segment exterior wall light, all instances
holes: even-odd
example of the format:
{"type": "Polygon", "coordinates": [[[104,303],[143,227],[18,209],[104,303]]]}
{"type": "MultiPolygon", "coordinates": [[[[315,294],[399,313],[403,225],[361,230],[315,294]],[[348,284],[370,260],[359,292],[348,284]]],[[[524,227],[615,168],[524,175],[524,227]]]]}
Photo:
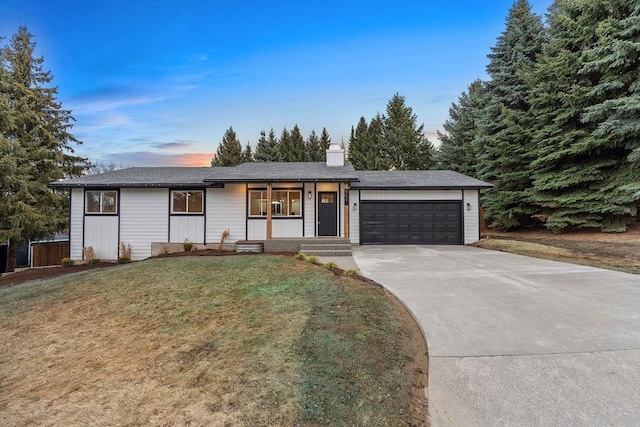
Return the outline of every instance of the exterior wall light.
{"type": "Polygon", "coordinates": [[[357,211],[357,203],[354,202],[353,205],[353,210],[356,211],[357,211]]]}
{"type": "Polygon", "coordinates": [[[308,199],[312,199],[312,191],[308,191],[308,199]]]}
{"type": "Polygon", "coordinates": [[[467,203],[466,206],[467,211],[469,211],[473,208],[472,207],[471,203],[467,203]]]}

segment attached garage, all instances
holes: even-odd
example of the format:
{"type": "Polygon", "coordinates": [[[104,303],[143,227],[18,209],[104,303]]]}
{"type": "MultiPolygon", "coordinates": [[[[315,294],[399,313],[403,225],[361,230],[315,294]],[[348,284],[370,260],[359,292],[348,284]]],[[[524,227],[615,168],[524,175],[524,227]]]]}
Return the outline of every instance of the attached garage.
{"type": "Polygon", "coordinates": [[[489,188],[489,184],[453,171],[359,171],[360,182],[351,183],[350,196],[350,209],[354,215],[350,225],[350,241],[355,244],[406,244],[429,245],[454,245],[469,244],[480,239],[479,219],[480,189],[489,188]]]}
{"type": "Polygon", "coordinates": [[[463,225],[462,221],[461,202],[457,201],[362,201],[360,210],[361,226],[360,244],[419,244],[442,245],[457,245],[462,244],[463,225]]]}

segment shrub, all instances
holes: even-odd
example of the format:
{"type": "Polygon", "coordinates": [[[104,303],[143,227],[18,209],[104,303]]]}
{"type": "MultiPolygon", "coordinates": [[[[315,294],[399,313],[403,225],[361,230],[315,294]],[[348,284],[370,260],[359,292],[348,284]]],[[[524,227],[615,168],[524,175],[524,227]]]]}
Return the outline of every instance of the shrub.
{"type": "Polygon", "coordinates": [[[117,262],[120,264],[129,263],[131,260],[132,252],[132,248],[130,244],[125,245],[125,243],[121,241],[120,244],[120,255],[117,262]]]}
{"type": "Polygon", "coordinates": [[[329,269],[333,268],[337,268],[338,266],[335,262],[331,261],[324,263],[324,267],[329,269]]]}
{"type": "Polygon", "coordinates": [[[300,252],[296,254],[295,253],[294,258],[295,258],[299,260],[306,260],[307,258],[305,254],[301,252],[300,252]]]}
{"type": "Polygon", "coordinates": [[[93,260],[97,258],[94,250],[92,246],[88,246],[90,247],[83,247],[83,254],[84,258],[88,263],[93,260]]]}
{"type": "Polygon", "coordinates": [[[75,261],[69,258],[63,258],[61,261],[61,266],[64,267],[70,267],[74,265],[75,263],[75,261]]]}
{"type": "Polygon", "coordinates": [[[316,256],[310,256],[305,259],[309,262],[314,264],[318,262],[318,260],[316,256]]]}
{"type": "Polygon", "coordinates": [[[359,274],[357,269],[348,269],[346,270],[345,270],[344,274],[350,276],[355,276],[359,274]]]}
{"type": "Polygon", "coordinates": [[[101,260],[98,258],[93,258],[87,261],[88,266],[89,265],[95,265],[100,264],[101,260]]]}
{"type": "Polygon", "coordinates": [[[226,229],[228,230],[224,230],[221,236],[220,242],[218,246],[218,251],[222,251],[223,249],[224,241],[228,238],[230,234],[230,230],[226,229]]]}
{"type": "Polygon", "coordinates": [[[183,244],[183,248],[185,252],[190,252],[193,247],[193,243],[185,239],[185,241],[183,244]]]}

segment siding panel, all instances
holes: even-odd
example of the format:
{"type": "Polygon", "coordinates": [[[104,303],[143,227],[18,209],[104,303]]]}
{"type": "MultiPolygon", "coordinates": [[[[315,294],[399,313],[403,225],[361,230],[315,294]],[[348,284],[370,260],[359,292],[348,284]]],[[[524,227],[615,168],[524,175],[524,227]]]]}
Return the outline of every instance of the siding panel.
{"type": "Polygon", "coordinates": [[[464,214],[464,244],[470,244],[478,241],[480,232],[479,227],[479,190],[464,190],[463,210],[464,214]],[[467,204],[471,204],[471,209],[467,211],[467,204]]]}
{"type": "Polygon", "coordinates": [[[85,225],[84,229],[85,235],[85,247],[93,247],[96,256],[102,260],[116,260],[118,256],[118,216],[112,215],[93,215],[91,216],[85,216],[85,225]]]}
{"type": "Polygon", "coordinates": [[[245,184],[226,184],[224,188],[213,188],[207,189],[206,204],[206,240],[207,244],[219,242],[222,234],[225,230],[229,230],[230,234],[226,241],[230,243],[246,239],[246,219],[247,215],[246,210],[246,189],[245,184]]]}
{"type": "Polygon", "coordinates": [[[151,256],[151,244],[155,242],[168,242],[169,189],[122,189],[120,193],[121,241],[132,246],[133,251],[132,258],[138,260],[151,256]]]}
{"type": "Polygon", "coordinates": [[[361,190],[361,200],[461,200],[461,190],[361,190]]]}
{"type": "Polygon", "coordinates": [[[315,237],[315,210],[316,198],[314,192],[314,187],[313,183],[306,183],[304,189],[303,193],[304,205],[304,237],[315,237]],[[312,198],[308,199],[308,194],[310,191],[312,194],[312,198]]]}
{"type": "Polygon", "coordinates": [[[83,255],[82,252],[84,227],[83,223],[84,215],[84,190],[81,188],[72,188],[71,193],[70,222],[70,258],[76,260],[81,260],[83,255]]]}
{"type": "Polygon", "coordinates": [[[354,202],[359,210],[360,208],[360,191],[351,189],[350,192],[350,207],[349,205],[350,213],[350,240],[352,244],[359,244],[360,238],[360,223],[359,219],[360,215],[360,211],[358,210],[353,210],[354,202]]]}
{"type": "Polygon", "coordinates": [[[204,243],[205,233],[204,234],[205,217],[200,215],[198,216],[170,216],[170,243],[182,243],[187,240],[193,243],[204,243]]]}

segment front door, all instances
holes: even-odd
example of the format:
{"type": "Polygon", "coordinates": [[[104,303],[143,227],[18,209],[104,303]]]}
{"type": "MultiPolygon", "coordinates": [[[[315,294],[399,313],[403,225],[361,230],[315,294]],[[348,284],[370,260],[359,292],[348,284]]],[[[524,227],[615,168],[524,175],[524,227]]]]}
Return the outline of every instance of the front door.
{"type": "Polygon", "coordinates": [[[337,192],[318,192],[318,236],[337,236],[337,203],[338,205],[337,196],[337,192]]]}

